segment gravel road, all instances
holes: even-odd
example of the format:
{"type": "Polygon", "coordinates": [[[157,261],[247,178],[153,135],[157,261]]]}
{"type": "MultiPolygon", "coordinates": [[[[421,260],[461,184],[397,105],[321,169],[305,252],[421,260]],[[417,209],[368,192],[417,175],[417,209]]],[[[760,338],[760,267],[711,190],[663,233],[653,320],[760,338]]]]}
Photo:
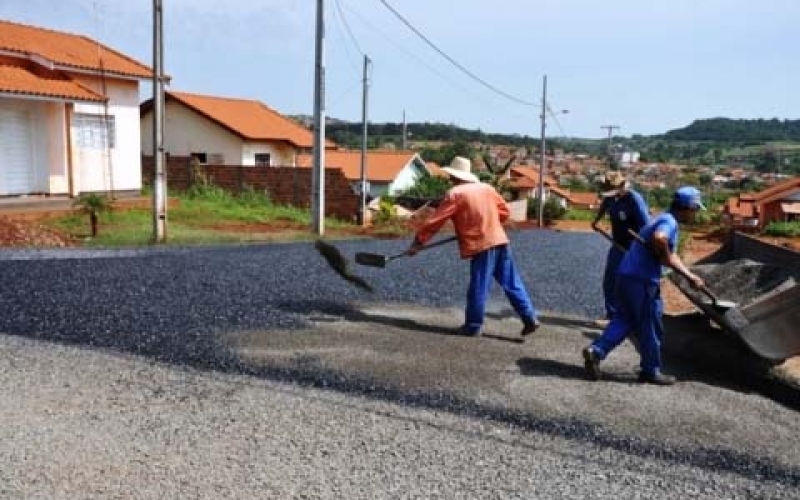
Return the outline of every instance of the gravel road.
{"type": "MultiPolygon", "coordinates": [[[[593,332],[563,318],[595,317],[601,310],[599,286],[606,244],[593,234],[529,231],[512,234],[516,257],[538,307],[547,311],[545,328],[528,344],[513,343],[518,326],[501,294],[494,294],[488,322],[493,334],[484,340],[438,335],[458,323],[466,281],[466,266],[450,246],[393,262],[386,269],[353,268],[377,288],[370,295],[339,279],[308,243],[216,248],[121,250],[1,251],[0,381],[6,393],[0,416],[0,498],[791,498],[800,486],[800,424],[796,411],[744,389],[689,370],[690,380],[669,389],[639,386],[629,380],[637,355],[626,347],[609,360],[610,381],[597,384],[584,381],[575,354],[593,332]]],[[[337,244],[347,256],[359,251],[394,253],[405,249],[406,241],[351,241],[337,244]]]]}

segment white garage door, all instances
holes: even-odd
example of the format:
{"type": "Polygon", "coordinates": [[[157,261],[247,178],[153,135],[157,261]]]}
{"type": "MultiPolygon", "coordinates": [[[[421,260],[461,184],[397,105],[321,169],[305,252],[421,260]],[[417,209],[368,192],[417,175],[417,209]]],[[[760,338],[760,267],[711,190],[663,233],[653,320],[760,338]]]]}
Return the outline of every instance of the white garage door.
{"type": "Polygon", "coordinates": [[[33,173],[30,122],[30,117],[28,111],[9,109],[0,109],[0,195],[9,195],[26,194],[33,191],[33,173]]]}

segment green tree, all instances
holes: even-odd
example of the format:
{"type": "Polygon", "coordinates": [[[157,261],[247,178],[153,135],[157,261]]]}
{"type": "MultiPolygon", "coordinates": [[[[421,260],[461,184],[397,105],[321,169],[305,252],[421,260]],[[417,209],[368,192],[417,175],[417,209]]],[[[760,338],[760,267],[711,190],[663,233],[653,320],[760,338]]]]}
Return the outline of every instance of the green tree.
{"type": "Polygon", "coordinates": [[[89,216],[91,232],[91,237],[96,237],[98,233],[98,226],[99,214],[103,212],[107,212],[111,211],[112,207],[109,201],[106,197],[93,193],[86,193],[81,195],[73,203],[73,207],[77,207],[82,212],[89,216]]]}

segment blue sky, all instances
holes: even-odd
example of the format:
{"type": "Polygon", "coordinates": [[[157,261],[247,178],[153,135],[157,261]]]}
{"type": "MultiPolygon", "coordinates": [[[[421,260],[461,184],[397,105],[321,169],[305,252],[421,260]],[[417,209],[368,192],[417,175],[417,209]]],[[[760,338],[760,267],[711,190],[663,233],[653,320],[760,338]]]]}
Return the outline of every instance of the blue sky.
{"type": "MultiPolygon", "coordinates": [[[[442,51],[486,83],[521,101],[540,103],[543,74],[548,76],[548,99],[552,110],[570,110],[547,120],[549,136],[604,137],[601,125],[617,124],[621,135],[660,133],[689,124],[694,119],[715,117],[800,119],[800,0],[781,0],[385,0],[442,51]]],[[[363,53],[373,61],[369,99],[369,122],[401,121],[404,110],[408,122],[443,122],[483,131],[540,135],[539,107],[520,104],[493,91],[456,68],[402,24],[380,0],[326,0],[326,114],[332,117],[360,121],[363,53]]],[[[315,0],[165,0],[165,66],[174,90],[257,99],[286,114],[313,113],[315,0]]],[[[152,65],[152,0],[0,0],[0,18],[85,35],[152,65]]],[[[143,86],[142,99],[149,97],[150,86],[143,86]]]]}

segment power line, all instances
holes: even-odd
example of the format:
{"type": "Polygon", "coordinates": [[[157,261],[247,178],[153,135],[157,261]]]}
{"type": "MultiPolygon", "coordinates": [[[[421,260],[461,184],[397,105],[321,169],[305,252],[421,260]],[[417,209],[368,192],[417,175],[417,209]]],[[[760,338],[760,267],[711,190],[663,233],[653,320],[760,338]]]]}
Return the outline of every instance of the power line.
{"type": "MultiPolygon", "coordinates": [[[[432,73],[447,83],[480,101],[489,104],[481,96],[452,80],[446,76],[441,72],[423,59],[417,56],[398,43],[391,37],[368,21],[357,12],[350,10],[350,13],[354,15],[365,25],[373,30],[377,33],[401,52],[427,69],[432,73]]],[[[511,110],[519,115],[518,109],[511,110]]]]}
{"type": "Polygon", "coordinates": [[[335,4],[341,20],[344,25],[346,30],[361,56],[365,55],[364,51],[361,48],[357,40],[353,34],[350,28],[340,4],[339,0],[335,0],[335,4]]]}
{"type": "MultiPolygon", "coordinates": [[[[358,70],[357,66],[352,57],[347,41],[341,31],[341,29],[338,23],[335,23],[336,29],[336,33],[338,37],[341,41],[348,62],[353,70],[357,72],[358,70]]],[[[351,33],[351,37],[359,53],[361,52],[360,48],[351,33]]],[[[343,20],[341,24],[346,24],[343,20]]],[[[342,17],[340,12],[339,18],[342,17]]],[[[338,16],[334,16],[335,19],[338,16]]],[[[338,0],[337,1],[338,6],[338,0]]]]}
{"type": "Polygon", "coordinates": [[[492,91],[516,103],[528,106],[536,106],[536,104],[514,96],[499,89],[473,73],[456,61],[450,56],[440,49],[422,33],[407,20],[385,0],[380,0],[383,5],[390,11],[404,24],[427,44],[452,64],[471,78],[492,91]]]}
{"type": "Polygon", "coordinates": [[[553,120],[556,124],[560,131],[563,137],[568,137],[568,136],[561,125],[556,115],[548,103],[547,106],[547,110],[553,120]]]}

